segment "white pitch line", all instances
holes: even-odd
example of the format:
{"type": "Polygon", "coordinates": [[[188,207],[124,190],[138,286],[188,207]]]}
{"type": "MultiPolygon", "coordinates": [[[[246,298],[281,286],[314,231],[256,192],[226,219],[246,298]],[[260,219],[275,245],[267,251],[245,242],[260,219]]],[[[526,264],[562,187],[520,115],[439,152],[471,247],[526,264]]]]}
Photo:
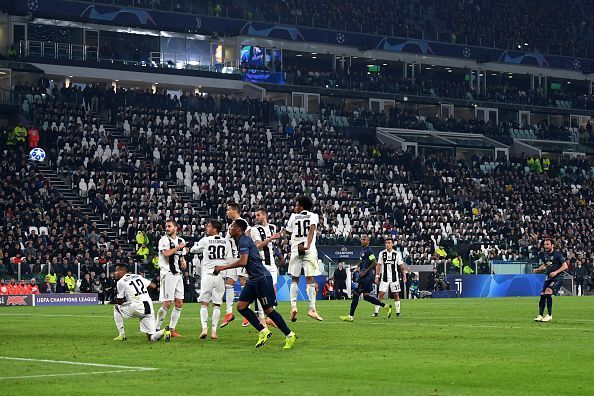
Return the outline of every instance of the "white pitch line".
{"type": "Polygon", "coordinates": [[[148,371],[157,370],[157,368],[144,367],[132,366],[116,365],[96,363],[67,361],[43,359],[25,358],[12,357],[0,356],[1,361],[2,360],[25,361],[30,362],[52,363],[61,364],[66,364],[84,366],[103,367],[110,368],[123,369],[127,371],[148,371]]]}
{"type": "Polygon", "coordinates": [[[42,317],[69,317],[92,318],[113,318],[113,316],[101,315],[86,315],[64,314],[39,314],[35,313],[31,314],[27,313],[0,313],[0,316],[12,316],[27,317],[31,316],[42,317]]]}
{"type": "MultiPolygon", "coordinates": [[[[528,329],[530,325],[521,327],[519,326],[510,326],[503,324],[499,326],[497,325],[475,325],[451,323],[444,324],[428,323],[409,323],[403,322],[398,319],[393,322],[381,322],[377,323],[369,322],[365,322],[365,325],[385,325],[406,326],[414,326],[420,328],[425,326],[436,327],[453,327],[476,328],[484,328],[507,329],[515,329],[524,330],[528,329]]],[[[577,327],[559,327],[550,325],[551,329],[558,330],[580,330],[589,331],[589,328],[577,327]]],[[[334,324],[343,323],[343,321],[328,321],[324,320],[324,322],[334,324]]],[[[536,325],[534,326],[543,328],[548,327],[547,325],[536,325]]]]}
{"type": "Polygon", "coordinates": [[[97,371],[78,373],[51,374],[44,374],[36,375],[22,376],[0,377],[0,381],[3,380],[25,379],[36,378],[52,377],[75,376],[80,375],[103,374],[109,374],[116,373],[129,372],[146,371],[144,370],[116,370],[114,371],[97,371]]]}

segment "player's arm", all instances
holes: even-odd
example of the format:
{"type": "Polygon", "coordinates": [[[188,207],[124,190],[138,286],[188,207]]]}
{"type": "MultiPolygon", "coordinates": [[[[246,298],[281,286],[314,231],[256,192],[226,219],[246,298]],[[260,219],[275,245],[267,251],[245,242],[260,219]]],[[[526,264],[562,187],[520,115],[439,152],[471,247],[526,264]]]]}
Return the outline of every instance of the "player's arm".
{"type": "Polygon", "coordinates": [[[403,282],[406,283],[407,281],[407,274],[408,272],[402,263],[400,264],[399,265],[400,269],[402,274],[403,274],[403,282]]]}
{"type": "Polygon", "coordinates": [[[122,282],[118,281],[116,285],[117,290],[116,303],[117,306],[121,306],[125,301],[125,289],[126,285],[122,282]]]}
{"type": "Polygon", "coordinates": [[[176,246],[172,248],[167,249],[163,249],[161,245],[160,247],[160,251],[164,256],[169,257],[171,256],[180,250],[182,250],[185,246],[185,241],[182,241],[181,243],[176,246]]]}
{"type": "Polygon", "coordinates": [[[380,281],[382,265],[384,264],[382,255],[381,253],[379,259],[377,262],[375,266],[376,274],[375,278],[376,282],[380,281]]]}
{"type": "Polygon", "coordinates": [[[307,243],[303,248],[303,250],[308,250],[311,246],[316,230],[317,226],[317,224],[311,224],[309,230],[307,239],[307,243]]]}
{"type": "Polygon", "coordinates": [[[567,261],[564,261],[561,267],[556,271],[551,272],[549,275],[550,278],[554,278],[555,277],[559,274],[565,271],[569,268],[568,263],[567,261]]]}
{"type": "Polygon", "coordinates": [[[190,249],[190,253],[195,254],[199,254],[203,252],[206,245],[206,238],[202,238],[201,240],[190,249]]]}
{"type": "Polygon", "coordinates": [[[539,267],[533,270],[533,273],[537,273],[542,272],[548,267],[544,264],[541,264],[539,267]]]}
{"type": "Polygon", "coordinates": [[[240,250],[240,258],[236,261],[230,264],[223,266],[216,266],[214,270],[214,275],[218,275],[219,273],[228,269],[231,269],[240,267],[244,267],[247,265],[248,261],[248,257],[247,248],[245,253],[240,250]]]}
{"type": "Polygon", "coordinates": [[[275,256],[278,257],[278,264],[276,264],[280,267],[284,265],[286,261],[286,260],[280,249],[275,249],[275,256]]]}

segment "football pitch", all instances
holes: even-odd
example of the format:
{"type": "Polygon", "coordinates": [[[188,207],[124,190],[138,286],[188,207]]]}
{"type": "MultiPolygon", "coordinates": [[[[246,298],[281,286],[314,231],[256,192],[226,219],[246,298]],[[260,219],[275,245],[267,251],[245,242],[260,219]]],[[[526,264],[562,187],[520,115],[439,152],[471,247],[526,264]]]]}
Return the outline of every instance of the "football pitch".
{"type": "MultiPolygon", "coordinates": [[[[299,337],[293,350],[282,350],[284,336],[277,330],[265,346],[259,349],[253,348],[258,336],[253,328],[242,328],[239,318],[220,331],[218,340],[200,340],[199,305],[185,305],[178,327],[183,338],[151,343],[138,331],[138,320],[126,320],[127,343],[111,341],[117,334],[113,321],[113,306],[69,307],[4,307],[0,311],[0,393],[9,395],[35,393],[47,395],[62,394],[252,394],[299,395],[369,394],[446,395],[593,394],[591,377],[594,370],[593,307],[591,298],[562,297],[554,299],[554,322],[534,323],[538,298],[405,300],[402,304],[402,317],[387,319],[382,310],[378,318],[370,317],[374,307],[361,300],[354,323],[341,322],[337,316],[348,313],[349,301],[318,301],[318,310],[325,320],[318,323],[307,317],[307,304],[301,302],[299,321],[289,324],[299,337]]],[[[280,303],[279,311],[288,319],[289,303],[280,303]]]]}

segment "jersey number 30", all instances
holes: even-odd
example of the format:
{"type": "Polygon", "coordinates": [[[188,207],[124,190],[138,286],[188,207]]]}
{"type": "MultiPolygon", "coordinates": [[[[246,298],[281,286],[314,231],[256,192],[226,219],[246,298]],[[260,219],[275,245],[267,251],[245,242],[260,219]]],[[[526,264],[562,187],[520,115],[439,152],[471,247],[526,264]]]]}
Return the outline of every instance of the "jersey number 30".
{"type": "Polygon", "coordinates": [[[296,223],[297,229],[297,233],[296,238],[300,238],[308,236],[308,234],[310,226],[310,220],[304,220],[302,221],[297,221],[296,223]]]}
{"type": "Polygon", "coordinates": [[[208,249],[209,251],[209,257],[207,257],[211,260],[224,259],[226,255],[225,248],[225,246],[219,245],[220,246],[210,245],[208,249]]]}

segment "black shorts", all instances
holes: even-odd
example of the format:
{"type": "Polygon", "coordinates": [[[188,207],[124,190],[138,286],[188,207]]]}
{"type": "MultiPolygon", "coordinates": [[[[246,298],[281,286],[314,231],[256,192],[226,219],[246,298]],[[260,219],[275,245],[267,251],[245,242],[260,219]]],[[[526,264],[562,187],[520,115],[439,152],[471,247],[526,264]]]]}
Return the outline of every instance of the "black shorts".
{"type": "Polygon", "coordinates": [[[276,306],[277,305],[275,289],[274,290],[273,281],[271,276],[267,276],[256,280],[249,279],[242,290],[238,300],[250,303],[253,303],[257,298],[264,309],[276,306]]]}
{"type": "Polygon", "coordinates": [[[374,278],[372,277],[367,277],[363,279],[359,279],[357,286],[354,291],[359,294],[365,294],[370,293],[373,291],[373,287],[374,283],[373,282],[374,278]]]}
{"type": "Polygon", "coordinates": [[[563,278],[561,277],[556,277],[558,278],[551,279],[547,278],[544,283],[543,286],[542,290],[542,294],[544,294],[545,290],[549,288],[553,291],[553,294],[559,293],[558,292],[563,284],[563,278]]]}

